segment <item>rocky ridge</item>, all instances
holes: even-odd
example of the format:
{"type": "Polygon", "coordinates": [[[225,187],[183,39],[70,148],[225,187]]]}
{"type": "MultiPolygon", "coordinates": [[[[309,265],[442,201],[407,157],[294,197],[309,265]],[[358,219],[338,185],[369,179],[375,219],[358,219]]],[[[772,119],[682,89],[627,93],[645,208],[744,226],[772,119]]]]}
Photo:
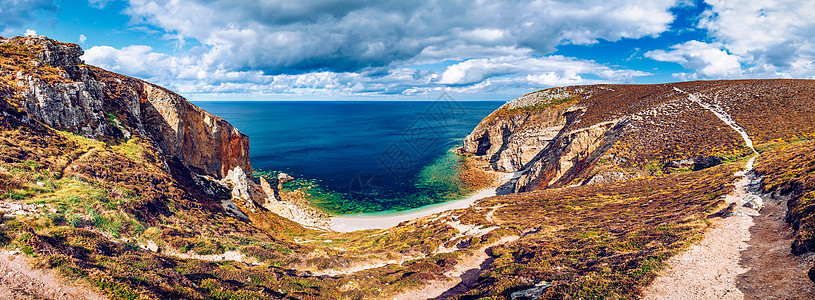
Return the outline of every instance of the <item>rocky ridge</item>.
{"type": "Polygon", "coordinates": [[[508,184],[509,189],[518,192],[573,185],[604,183],[642,176],[709,167],[727,159],[743,155],[751,150],[741,141],[740,132],[735,132],[713,112],[688,100],[685,91],[729,114],[748,131],[756,132],[759,142],[811,133],[800,127],[811,127],[813,116],[812,109],[792,102],[797,101],[812,102],[805,94],[813,91],[812,82],[776,80],[756,81],[737,81],[693,82],[653,85],[600,85],[557,88],[534,92],[508,102],[483,120],[465,140],[458,152],[489,161],[493,170],[504,172],[520,172],[517,180],[508,184]],[[780,130],[767,130],[768,123],[776,124],[780,130]],[[781,97],[780,90],[794,96],[781,97]],[[779,106],[768,103],[779,101],[785,102],[779,106]]]}
{"type": "MultiPolygon", "coordinates": [[[[84,64],[80,57],[84,52],[78,45],[58,42],[41,36],[0,38],[0,47],[15,54],[17,66],[9,62],[3,71],[6,87],[0,89],[0,95],[18,110],[13,114],[3,111],[5,117],[19,118],[22,123],[40,122],[53,128],[71,132],[95,139],[121,143],[135,136],[151,142],[167,161],[176,160],[197,179],[198,187],[211,191],[213,182],[222,185],[226,189],[231,189],[232,198],[224,199],[220,202],[226,211],[238,217],[249,218],[242,210],[270,209],[286,217],[311,227],[322,227],[325,222],[314,209],[281,201],[276,195],[278,187],[263,189],[251,179],[252,168],[249,158],[249,138],[226,121],[196,106],[177,94],[156,85],[84,64]]],[[[173,164],[165,163],[166,168],[173,164]]]]}
{"type": "Polygon", "coordinates": [[[166,155],[176,157],[187,167],[201,174],[223,177],[236,166],[248,172],[252,171],[249,159],[249,139],[226,121],[195,106],[179,95],[152,84],[85,65],[80,56],[84,53],[78,45],[57,42],[40,36],[22,38],[0,39],[0,46],[11,47],[31,47],[40,61],[31,61],[32,68],[21,68],[9,76],[21,96],[17,104],[33,119],[52,127],[77,133],[97,139],[124,139],[129,131],[151,141],[166,155]]]}

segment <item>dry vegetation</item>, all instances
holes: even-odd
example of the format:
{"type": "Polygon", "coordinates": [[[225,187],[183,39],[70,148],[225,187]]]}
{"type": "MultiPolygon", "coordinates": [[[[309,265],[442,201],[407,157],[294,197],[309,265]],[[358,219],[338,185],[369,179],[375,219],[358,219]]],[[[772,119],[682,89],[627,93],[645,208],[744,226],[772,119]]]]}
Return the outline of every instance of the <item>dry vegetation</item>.
{"type": "MultiPolygon", "coordinates": [[[[477,288],[459,297],[464,300],[485,297],[507,298],[511,292],[530,287],[543,280],[554,285],[543,294],[543,299],[572,298],[633,298],[653,278],[665,259],[698,238],[708,225],[706,218],[722,203],[721,197],[732,190],[733,172],[739,168],[739,164],[727,164],[700,171],[631,180],[615,184],[556,189],[490,198],[480,203],[485,209],[495,209],[491,220],[504,228],[530,233],[516,242],[494,248],[491,254],[497,258],[481,276],[477,288]]],[[[462,215],[463,220],[484,224],[489,222],[473,210],[462,215]]]]}

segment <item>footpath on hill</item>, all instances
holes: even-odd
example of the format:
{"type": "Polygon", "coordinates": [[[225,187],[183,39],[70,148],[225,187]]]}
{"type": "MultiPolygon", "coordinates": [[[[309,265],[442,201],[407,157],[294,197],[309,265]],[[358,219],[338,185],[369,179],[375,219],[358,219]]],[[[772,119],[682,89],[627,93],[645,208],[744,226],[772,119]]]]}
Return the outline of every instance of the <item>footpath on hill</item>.
{"type": "Polygon", "coordinates": [[[4,250],[0,252],[0,299],[46,299],[69,300],[86,300],[108,299],[93,290],[80,285],[66,282],[53,270],[32,268],[26,256],[17,251],[8,251],[4,250]]]}
{"type": "Polygon", "coordinates": [[[713,224],[702,240],[692,246],[685,252],[670,258],[667,262],[668,266],[644,291],[644,299],[804,299],[815,295],[815,285],[806,275],[815,257],[812,253],[799,256],[792,255],[790,247],[794,232],[784,220],[787,198],[760,193],[761,178],[756,178],[751,168],[758,155],[749,136],[723,109],[703,102],[695,95],[689,93],[689,100],[712,112],[721,120],[740,134],[754,153],[743,170],[734,174],[741,178],[735,185],[735,190],[724,199],[728,206],[721,216],[710,220],[713,224]]]}

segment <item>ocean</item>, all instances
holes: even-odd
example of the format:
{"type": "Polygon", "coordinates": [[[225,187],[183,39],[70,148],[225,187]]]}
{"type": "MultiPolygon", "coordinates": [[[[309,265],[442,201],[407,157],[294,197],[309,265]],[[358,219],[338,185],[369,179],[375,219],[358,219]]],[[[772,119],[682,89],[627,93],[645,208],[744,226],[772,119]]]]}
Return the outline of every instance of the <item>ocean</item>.
{"type": "Polygon", "coordinates": [[[230,122],[250,138],[250,158],[257,175],[285,172],[299,179],[288,188],[310,186],[315,204],[335,214],[402,210],[453,199],[468,191],[459,189],[456,182],[458,158],[449,151],[461,144],[462,140],[487,115],[504,103],[495,101],[456,101],[446,98],[435,101],[410,102],[398,101],[291,101],[247,102],[229,101],[193,102],[198,106],[230,122]]]}

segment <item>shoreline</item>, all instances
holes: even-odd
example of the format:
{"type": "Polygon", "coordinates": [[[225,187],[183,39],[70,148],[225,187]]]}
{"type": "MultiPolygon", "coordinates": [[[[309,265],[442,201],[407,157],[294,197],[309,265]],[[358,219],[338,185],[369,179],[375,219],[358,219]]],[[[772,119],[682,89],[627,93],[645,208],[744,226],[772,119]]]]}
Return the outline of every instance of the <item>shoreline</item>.
{"type": "Polygon", "coordinates": [[[389,211],[370,213],[362,213],[339,216],[330,218],[330,229],[339,232],[348,232],[372,229],[385,229],[393,227],[402,222],[419,218],[450,210],[465,208],[469,207],[478,200],[489,197],[496,196],[498,188],[513,177],[515,173],[498,173],[499,175],[494,184],[486,188],[481,189],[466,198],[457,200],[453,200],[401,211],[389,211]]]}

